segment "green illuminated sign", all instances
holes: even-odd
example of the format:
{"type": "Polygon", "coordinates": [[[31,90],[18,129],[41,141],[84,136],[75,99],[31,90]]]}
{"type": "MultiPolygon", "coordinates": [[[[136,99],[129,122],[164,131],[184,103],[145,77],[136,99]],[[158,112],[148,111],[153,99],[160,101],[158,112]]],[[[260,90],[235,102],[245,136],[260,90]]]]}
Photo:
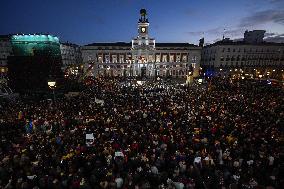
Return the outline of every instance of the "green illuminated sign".
{"type": "Polygon", "coordinates": [[[60,45],[58,37],[50,35],[12,35],[11,39],[12,47],[13,45],[14,54],[17,56],[32,56],[36,53],[47,53],[53,56],[60,56],[60,45]]]}

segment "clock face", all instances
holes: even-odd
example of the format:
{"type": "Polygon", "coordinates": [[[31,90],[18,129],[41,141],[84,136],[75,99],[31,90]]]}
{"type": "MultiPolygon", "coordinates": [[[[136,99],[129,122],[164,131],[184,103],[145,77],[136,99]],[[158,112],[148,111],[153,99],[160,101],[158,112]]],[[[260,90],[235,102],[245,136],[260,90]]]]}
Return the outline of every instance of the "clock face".
{"type": "Polygon", "coordinates": [[[145,33],[146,32],[146,28],[144,27],[142,27],[141,30],[142,33],[145,33]]]}

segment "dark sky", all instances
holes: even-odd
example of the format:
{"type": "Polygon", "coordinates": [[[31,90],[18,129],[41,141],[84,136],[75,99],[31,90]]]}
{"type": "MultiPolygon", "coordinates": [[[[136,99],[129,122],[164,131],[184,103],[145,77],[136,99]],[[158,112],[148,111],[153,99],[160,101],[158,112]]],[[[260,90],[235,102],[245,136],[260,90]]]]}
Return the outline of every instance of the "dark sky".
{"type": "Polygon", "coordinates": [[[269,41],[284,41],[284,0],[1,0],[0,9],[0,16],[1,20],[0,29],[0,34],[19,33],[48,33],[56,35],[63,41],[68,41],[79,44],[86,44],[94,42],[107,42],[124,41],[128,42],[137,35],[137,21],[139,17],[139,10],[143,8],[147,9],[150,25],[150,35],[155,38],[157,42],[187,42],[197,44],[199,39],[204,35],[206,43],[211,43],[222,37],[225,28],[225,36],[235,39],[242,38],[244,30],[263,29],[267,30],[266,36],[269,41]]]}

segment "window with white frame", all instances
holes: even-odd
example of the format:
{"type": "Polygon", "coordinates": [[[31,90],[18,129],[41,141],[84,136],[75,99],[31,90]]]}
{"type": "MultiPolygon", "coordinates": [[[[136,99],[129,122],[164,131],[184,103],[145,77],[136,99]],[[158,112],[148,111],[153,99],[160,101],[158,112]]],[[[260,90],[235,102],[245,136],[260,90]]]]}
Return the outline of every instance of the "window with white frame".
{"type": "Polygon", "coordinates": [[[98,62],[101,63],[103,62],[103,60],[102,56],[98,56],[98,62]]]}
{"type": "Polygon", "coordinates": [[[156,62],[160,62],[160,55],[156,55],[156,62]]]}
{"type": "Polygon", "coordinates": [[[194,55],[192,58],[192,63],[196,63],[197,59],[196,55],[195,57],[194,55]]]}
{"type": "Polygon", "coordinates": [[[187,60],[187,55],[183,55],[182,60],[184,62],[188,61],[187,60]]]}
{"type": "Polygon", "coordinates": [[[113,63],[117,63],[117,55],[112,55],[112,61],[113,63]]]}
{"type": "Polygon", "coordinates": [[[177,55],[176,60],[178,62],[180,62],[180,55],[177,55]]]}
{"type": "Polygon", "coordinates": [[[174,62],[174,55],[170,55],[170,62],[174,62]]]}
{"type": "Polygon", "coordinates": [[[124,57],[125,56],[121,55],[119,57],[119,62],[122,63],[124,62],[124,57]]]}
{"type": "Polygon", "coordinates": [[[167,55],[163,55],[162,60],[163,62],[167,62],[167,55]]]}
{"type": "Polygon", "coordinates": [[[153,56],[151,55],[149,55],[149,60],[147,61],[152,62],[153,62],[153,56]]]}
{"type": "Polygon", "coordinates": [[[105,62],[108,63],[110,62],[110,57],[111,56],[107,55],[105,57],[105,62]]]}

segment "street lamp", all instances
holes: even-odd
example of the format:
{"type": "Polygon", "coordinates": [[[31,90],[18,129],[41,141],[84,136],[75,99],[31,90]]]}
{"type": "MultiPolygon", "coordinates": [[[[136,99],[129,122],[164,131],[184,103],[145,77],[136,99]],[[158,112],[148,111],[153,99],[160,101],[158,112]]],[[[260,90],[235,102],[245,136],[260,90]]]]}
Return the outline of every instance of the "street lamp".
{"type": "Polygon", "coordinates": [[[53,90],[53,100],[55,104],[55,91],[56,85],[56,81],[48,81],[47,83],[49,88],[53,90]]]}
{"type": "Polygon", "coordinates": [[[128,64],[127,67],[129,72],[129,76],[131,76],[131,72],[130,68],[131,66],[131,62],[129,66],[128,64]]]}
{"type": "Polygon", "coordinates": [[[192,83],[193,78],[192,75],[192,71],[189,71],[187,76],[186,77],[186,83],[188,86],[191,82],[192,83]]]}
{"type": "Polygon", "coordinates": [[[156,63],[154,63],[154,79],[156,82],[157,78],[157,70],[156,63]]]}
{"type": "Polygon", "coordinates": [[[124,67],[124,66],[123,64],[122,70],[123,74],[122,72],[123,76],[124,78],[125,76],[125,71],[126,71],[124,67]]]}
{"type": "Polygon", "coordinates": [[[109,69],[110,71],[110,66],[108,66],[107,68],[108,72],[107,70],[108,74],[108,78],[110,76],[109,69]]]}

